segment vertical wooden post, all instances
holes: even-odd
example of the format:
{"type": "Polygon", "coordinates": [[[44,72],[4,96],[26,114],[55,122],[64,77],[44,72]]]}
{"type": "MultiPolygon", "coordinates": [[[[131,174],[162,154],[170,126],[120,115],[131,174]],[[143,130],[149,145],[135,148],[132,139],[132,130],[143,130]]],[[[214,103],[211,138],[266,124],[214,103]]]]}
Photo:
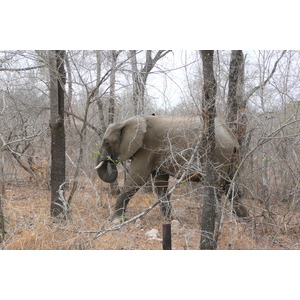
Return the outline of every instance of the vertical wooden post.
{"type": "Polygon", "coordinates": [[[163,224],[163,250],[172,250],[172,246],[171,241],[172,243],[171,234],[171,224],[163,224]]]}
{"type": "Polygon", "coordinates": [[[2,210],[2,195],[0,190],[0,244],[4,241],[5,231],[4,218],[2,210]]]}

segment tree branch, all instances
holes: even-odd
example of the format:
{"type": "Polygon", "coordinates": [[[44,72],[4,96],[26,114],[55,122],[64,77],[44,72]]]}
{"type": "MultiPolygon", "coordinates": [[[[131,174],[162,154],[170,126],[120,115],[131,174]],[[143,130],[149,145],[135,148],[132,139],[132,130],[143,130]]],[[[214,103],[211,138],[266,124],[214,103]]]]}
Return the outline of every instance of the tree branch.
{"type": "Polygon", "coordinates": [[[31,70],[36,69],[44,68],[47,65],[41,65],[39,66],[32,67],[22,68],[0,68],[0,71],[7,71],[14,72],[14,71],[18,72],[31,70]]]}
{"type": "Polygon", "coordinates": [[[247,94],[245,97],[245,104],[249,98],[259,89],[264,87],[270,80],[274,74],[276,70],[277,66],[279,62],[282,58],[286,52],[286,50],[283,50],[280,56],[275,63],[273,68],[271,72],[267,78],[263,83],[258,85],[255,87],[249,92],[247,94]]]}
{"type": "Polygon", "coordinates": [[[97,128],[97,127],[85,120],[81,117],[70,111],[66,110],[65,109],[65,113],[70,115],[84,123],[86,123],[86,126],[92,129],[93,130],[100,136],[104,133],[103,132],[97,128]]]}

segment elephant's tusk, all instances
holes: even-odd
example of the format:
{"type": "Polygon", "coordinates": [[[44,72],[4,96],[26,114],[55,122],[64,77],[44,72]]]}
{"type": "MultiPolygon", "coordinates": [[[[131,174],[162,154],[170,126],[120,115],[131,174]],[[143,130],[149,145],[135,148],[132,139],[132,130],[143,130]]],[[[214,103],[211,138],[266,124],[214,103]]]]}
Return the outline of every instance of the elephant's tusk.
{"type": "Polygon", "coordinates": [[[101,161],[95,168],[95,169],[99,169],[104,163],[106,161],[101,161]]]}

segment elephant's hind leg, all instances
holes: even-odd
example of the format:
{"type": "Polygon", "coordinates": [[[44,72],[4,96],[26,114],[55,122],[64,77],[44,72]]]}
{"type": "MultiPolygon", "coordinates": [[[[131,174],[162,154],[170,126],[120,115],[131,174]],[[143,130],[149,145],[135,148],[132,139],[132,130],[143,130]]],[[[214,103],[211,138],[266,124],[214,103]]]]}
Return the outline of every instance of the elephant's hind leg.
{"type": "MultiPolygon", "coordinates": [[[[229,196],[229,198],[232,202],[233,200],[233,210],[237,217],[246,219],[247,218],[249,217],[249,213],[248,210],[244,204],[243,204],[241,199],[242,197],[241,191],[238,189],[237,189],[233,192],[232,190],[229,196]]],[[[224,184],[223,191],[227,194],[229,187],[230,183],[228,182],[224,184]]]]}
{"type": "Polygon", "coordinates": [[[160,199],[160,204],[162,212],[165,217],[165,218],[170,219],[171,215],[171,208],[170,195],[167,196],[168,185],[169,175],[163,172],[159,171],[152,174],[153,178],[154,176],[154,181],[155,189],[158,199],[160,199]]]}

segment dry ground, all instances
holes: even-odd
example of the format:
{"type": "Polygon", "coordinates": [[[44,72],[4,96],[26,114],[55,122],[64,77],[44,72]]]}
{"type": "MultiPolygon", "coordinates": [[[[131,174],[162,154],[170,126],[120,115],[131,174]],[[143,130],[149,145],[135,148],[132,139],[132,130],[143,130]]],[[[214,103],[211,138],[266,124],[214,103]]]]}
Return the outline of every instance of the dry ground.
{"type": "MultiPolygon", "coordinates": [[[[138,223],[134,222],[116,231],[109,232],[94,240],[95,233],[106,221],[114,204],[115,198],[109,194],[108,186],[98,180],[95,184],[102,200],[102,207],[92,187],[83,179],[79,189],[76,193],[71,206],[73,219],[64,224],[57,224],[49,217],[50,203],[50,192],[46,189],[27,184],[17,185],[6,185],[3,207],[6,223],[6,233],[5,242],[1,245],[2,249],[24,249],[36,250],[41,249],[50,250],[59,249],[64,250],[107,249],[111,250],[116,249],[154,249],[158,250],[162,249],[161,235],[163,219],[158,205],[146,215],[142,217],[138,223]],[[145,233],[154,228],[159,231],[158,239],[150,240],[145,233]]],[[[300,234],[299,211],[287,211],[287,204],[276,207],[276,214],[270,215],[264,212],[259,204],[249,200],[245,200],[251,211],[252,219],[247,222],[236,219],[234,215],[228,212],[225,216],[225,221],[218,242],[218,249],[300,249],[300,234]]],[[[196,189],[191,193],[183,184],[172,196],[174,214],[179,221],[179,225],[172,229],[172,245],[174,250],[193,249],[199,249],[200,233],[201,197],[197,197],[202,191],[196,189]]],[[[127,216],[131,217],[147,208],[155,199],[153,194],[139,191],[130,202],[128,207],[127,216]]],[[[111,227],[108,223],[105,227],[111,227]]]]}

